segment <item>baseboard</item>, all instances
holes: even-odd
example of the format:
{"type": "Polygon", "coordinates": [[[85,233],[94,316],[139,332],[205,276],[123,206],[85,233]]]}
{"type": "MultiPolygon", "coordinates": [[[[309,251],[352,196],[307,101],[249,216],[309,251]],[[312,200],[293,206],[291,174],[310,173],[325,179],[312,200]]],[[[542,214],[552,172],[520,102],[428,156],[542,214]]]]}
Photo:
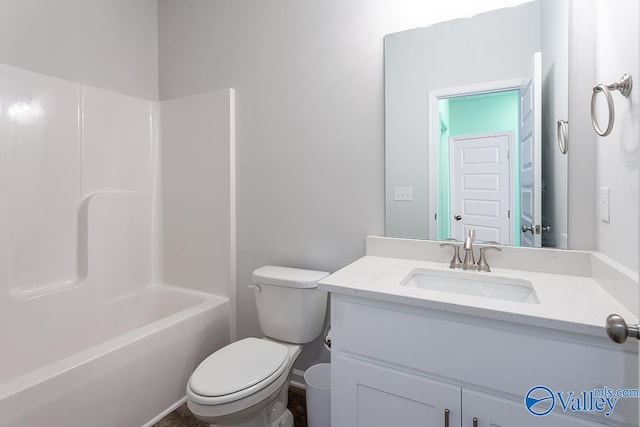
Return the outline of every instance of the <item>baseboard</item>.
{"type": "Polygon", "coordinates": [[[305,388],[304,374],[305,372],[301,370],[297,369],[293,369],[292,373],[292,377],[290,382],[290,386],[298,388],[304,390],[305,388]]]}
{"type": "Polygon", "coordinates": [[[150,427],[152,426],[161,420],[179,407],[186,402],[186,394],[184,397],[175,403],[155,417],[143,426],[144,427],[150,427]]]}

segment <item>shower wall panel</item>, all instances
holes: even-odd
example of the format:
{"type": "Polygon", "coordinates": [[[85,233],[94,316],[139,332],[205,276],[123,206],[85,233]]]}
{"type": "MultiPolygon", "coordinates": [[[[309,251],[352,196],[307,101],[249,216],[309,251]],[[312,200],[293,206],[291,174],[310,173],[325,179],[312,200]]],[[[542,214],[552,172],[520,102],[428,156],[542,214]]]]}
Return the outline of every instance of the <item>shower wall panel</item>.
{"type": "MultiPolygon", "coordinates": [[[[0,65],[0,288],[8,291],[12,299],[28,299],[64,289],[90,284],[90,278],[99,278],[90,270],[110,271],[118,286],[143,286],[150,283],[151,214],[156,134],[153,130],[157,103],[127,96],[11,67],[0,65]],[[95,245],[94,253],[90,253],[90,240],[95,245]],[[99,234],[105,238],[95,240],[99,234]]],[[[98,279],[106,286],[116,286],[106,280],[104,275],[98,279]]],[[[2,290],[0,300],[9,296],[2,290]]]]}

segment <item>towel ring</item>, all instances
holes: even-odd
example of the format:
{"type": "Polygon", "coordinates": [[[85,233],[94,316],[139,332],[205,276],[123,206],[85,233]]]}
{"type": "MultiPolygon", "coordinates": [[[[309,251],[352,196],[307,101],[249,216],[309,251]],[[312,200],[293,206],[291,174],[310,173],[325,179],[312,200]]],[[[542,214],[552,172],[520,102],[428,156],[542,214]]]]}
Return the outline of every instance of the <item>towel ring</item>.
{"type": "Polygon", "coordinates": [[[632,86],[632,78],[630,74],[625,73],[620,80],[609,85],[598,84],[593,88],[593,92],[591,100],[591,118],[593,127],[596,133],[600,136],[606,136],[610,134],[613,128],[615,117],[615,109],[611,91],[618,90],[623,96],[628,97],[631,92],[632,86]],[[596,105],[597,93],[604,92],[608,107],[608,122],[605,130],[601,129],[597,122],[595,108],[596,110],[596,105]]]}
{"type": "Polygon", "coordinates": [[[557,140],[560,151],[562,154],[566,154],[568,150],[568,122],[565,120],[559,120],[557,123],[557,140]]]}

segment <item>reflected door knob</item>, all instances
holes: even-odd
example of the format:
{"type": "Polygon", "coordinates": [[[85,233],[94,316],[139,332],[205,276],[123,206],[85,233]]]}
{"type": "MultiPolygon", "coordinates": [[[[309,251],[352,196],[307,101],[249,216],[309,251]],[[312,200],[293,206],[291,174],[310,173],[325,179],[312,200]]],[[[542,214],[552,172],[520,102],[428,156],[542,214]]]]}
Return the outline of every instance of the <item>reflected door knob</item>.
{"type": "Polygon", "coordinates": [[[462,220],[462,216],[460,215],[455,215],[454,218],[457,222],[458,221],[462,220]]]}
{"type": "Polygon", "coordinates": [[[630,337],[640,339],[640,325],[636,324],[628,325],[625,321],[623,317],[617,314],[612,314],[607,317],[606,324],[606,331],[610,339],[617,343],[622,343],[626,341],[627,337],[630,337]]]}

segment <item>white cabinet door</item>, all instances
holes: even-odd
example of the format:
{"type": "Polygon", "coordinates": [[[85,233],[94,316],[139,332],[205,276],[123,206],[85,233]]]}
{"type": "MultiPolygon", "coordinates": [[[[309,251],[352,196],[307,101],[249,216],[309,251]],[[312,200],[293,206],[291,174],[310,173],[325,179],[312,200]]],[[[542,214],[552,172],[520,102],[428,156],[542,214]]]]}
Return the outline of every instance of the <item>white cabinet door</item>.
{"type": "Polygon", "coordinates": [[[477,419],[477,427],[593,427],[606,425],[591,422],[573,417],[551,413],[545,416],[537,417],[528,412],[523,402],[508,400],[463,388],[462,393],[462,427],[476,427],[473,418],[477,419]]]}
{"type": "Polygon", "coordinates": [[[460,405],[461,387],[431,380],[411,373],[365,362],[339,357],[332,362],[332,427],[377,427],[404,426],[445,427],[445,416],[449,417],[449,427],[460,426],[460,405]]]}

